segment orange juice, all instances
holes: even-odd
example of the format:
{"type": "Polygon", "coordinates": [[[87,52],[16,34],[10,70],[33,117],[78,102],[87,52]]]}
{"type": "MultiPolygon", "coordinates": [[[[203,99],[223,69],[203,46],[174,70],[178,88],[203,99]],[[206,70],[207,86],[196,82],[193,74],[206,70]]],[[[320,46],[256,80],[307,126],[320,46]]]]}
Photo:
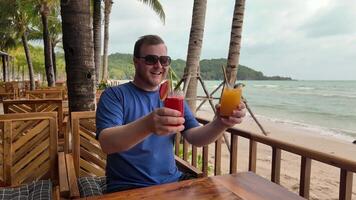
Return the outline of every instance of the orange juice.
{"type": "Polygon", "coordinates": [[[228,117],[232,115],[233,110],[238,108],[239,105],[241,100],[241,95],[242,91],[241,87],[235,88],[229,88],[226,86],[225,86],[222,94],[221,99],[220,116],[224,117],[228,117]]]}

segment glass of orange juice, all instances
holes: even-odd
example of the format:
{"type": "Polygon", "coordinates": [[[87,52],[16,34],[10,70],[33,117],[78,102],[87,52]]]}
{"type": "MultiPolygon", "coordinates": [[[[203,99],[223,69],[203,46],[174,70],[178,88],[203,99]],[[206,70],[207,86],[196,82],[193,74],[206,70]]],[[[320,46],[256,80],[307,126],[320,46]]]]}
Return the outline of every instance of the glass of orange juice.
{"type": "Polygon", "coordinates": [[[237,109],[241,101],[242,89],[242,87],[238,87],[234,88],[230,86],[226,85],[225,86],[222,93],[221,98],[220,116],[224,117],[228,117],[231,116],[234,109],[237,109]]]}

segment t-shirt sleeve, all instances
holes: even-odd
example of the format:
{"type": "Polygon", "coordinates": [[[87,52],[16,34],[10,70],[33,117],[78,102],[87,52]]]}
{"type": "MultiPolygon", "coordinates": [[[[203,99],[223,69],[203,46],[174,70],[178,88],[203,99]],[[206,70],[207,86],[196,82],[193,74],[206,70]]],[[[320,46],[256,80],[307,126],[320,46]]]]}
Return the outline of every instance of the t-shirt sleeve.
{"type": "Polygon", "coordinates": [[[184,103],[184,114],[185,122],[184,124],[185,128],[183,132],[189,129],[200,126],[198,122],[191,111],[189,107],[189,106],[185,100],[184,103]]]}
{"type": "Polygon", "coordinates": [[[107,88],[100,97],[96,112],[96,137],[98,140],[100,134],[102,130],[123,124],[123,111],[122,100],[119,95],[114,92],[113,88],[107,88]]]}

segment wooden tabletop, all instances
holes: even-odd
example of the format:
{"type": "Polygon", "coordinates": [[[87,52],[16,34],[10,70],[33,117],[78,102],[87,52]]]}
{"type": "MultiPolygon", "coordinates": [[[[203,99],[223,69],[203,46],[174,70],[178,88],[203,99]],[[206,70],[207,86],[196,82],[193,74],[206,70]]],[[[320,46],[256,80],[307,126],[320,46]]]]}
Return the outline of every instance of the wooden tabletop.
{"type": "Polygon", "coordinates": [[[176,199],[199,200],[211,199],[222,200],[275,200],[279,199],[288,200],[301,200],[303,198],[274,183],[267,180],[251,172],[245,172],[241,173],[220,176],[208,177],[155,186],[130,190],[102,195],[85,199],[95,199],[116,200],[123,199],[127,200],[138,199],[176,199]]]}

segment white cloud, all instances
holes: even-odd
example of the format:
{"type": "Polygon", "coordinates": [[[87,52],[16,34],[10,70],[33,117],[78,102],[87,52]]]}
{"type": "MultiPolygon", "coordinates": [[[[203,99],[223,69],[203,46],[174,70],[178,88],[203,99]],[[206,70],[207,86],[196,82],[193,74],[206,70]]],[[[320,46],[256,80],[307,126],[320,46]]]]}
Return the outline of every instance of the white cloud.
{"type": "MultiPolygon", "coordinates": [[[[240,63],[269,75],[281,75],[290,76],[297,79],[351,79],[356,80],[356,69],[354,55],[356,51],[356,11],[356,2],[347,0],[310,0],[306,1],[284,0],[256,0],[246,1],[245,16],[243,30],[240,63]]],[[[157,15],[146,5],[138,1],[128,0],[119,0],[114,3],[111,16],[110,31],[110,52],[132,53],[134,43],[139,36],[147,34],[160,34],[166,42],[169,49],[169,54],[174,58],[186,59],[191,20],[193,1],[189,0],[174,1],[170,0],[161,0],[166,16],[166,25],[162,25],[157,15]]],[[[207,7],[205,31],[201,58],[227,58],[234,1],[209,0],[207,7]]]]}

